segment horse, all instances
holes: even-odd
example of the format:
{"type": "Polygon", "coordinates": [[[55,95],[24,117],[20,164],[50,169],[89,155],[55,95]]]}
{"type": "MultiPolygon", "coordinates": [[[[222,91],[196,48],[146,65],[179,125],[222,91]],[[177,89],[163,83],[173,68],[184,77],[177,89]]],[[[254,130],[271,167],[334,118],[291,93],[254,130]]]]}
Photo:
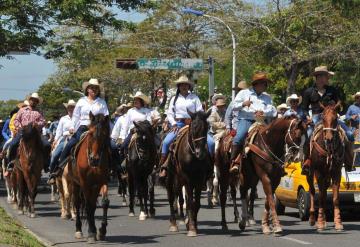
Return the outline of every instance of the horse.
{"type": "Polygon", "coordinates": [[[208,126],[207,119],[210,114],[201,111],[193,113],[188,111],[188,113],[191,118],[191,122],[189,126],[179,132],[183,132],[177,138],[174,149],[170,154],[170,161],[168,167],[168,175],[166,181],[167,194],[170,207],[170,232],[178,232],[178,227],[176,222],[174,202],[181,190],[182,186],[185,186],[186,194],[186,208],[188,219],[186,226],[188,231],[187,236],[193,237],[197,235],[197,217],[200,206],[200,198],[202,189],[213,170],[213,166],[207,147],[207,136],[208,126]]]}
{"type": "Polygon", "coordinates": [[[339,205],[339,190],[341,178],[341,171],[345,153],[344,140],[346,138],[345,134],[337,122],[337,113],[336,109],[340,105],[336,105],[330,105],[324,108],[322,115],[322,124],[318,125],[313,134],[310,141],[310,158],[312,162],[307,180],[309,185],[310,197],[310,207],[309,222],[311,226],[315,226],[315,213],[314,198],[315,194],[314,177],[316,178],[319,190],[319,203],[317,223],[317,230],[320,232],[324,230],[326,226],[326,206],[327,190],[332,183],[334,215],[334,223],[336,231],[343,231],[344,229],[341,219],[339,205]]]}
{"type": "Polygon", "coordinates": [[[127,206],[126,196],[127,196],[128,181],[127,174],[124,174],[120,172],[118,172],[117,175],[118,182],[118,186],[117,193],[119,197],[122,197],[122,206],[127,206]]]}
{"type": "Polygon", "coordinates": [[[43,146],[42,144],[40,131],[39,131],[37,126],[33,124],[29,124],[24,126],[22,130],[22,137],[17,151],[17,158],[15,162],[13,182],[16,182],[14,193],[18,193],[18,210],[19,214],[24,214],[24,206],[27,207],[28,213],[31,218],[35,218],[35,210],[34,206],[35,202],[35,198],[37,194],[37,187],[40,181],[41,177],[41,172],[43,168],[44,164],[43,146]]]}
{"type": "MultiPolygon", "coordinates": [[[[262,231],[266,236],[272,232],[269,225],[270,217],[270,209],[272,214],[273,233],[279,236],[282,232],[282,228],[275,209],[275,204],[273,195],[280,182],[281,178],[284,174],[283,166],[286,165],[282,158],[285,154],[285,146],[289,146],[289,150],[300,149],[300,144],[303,140],[306,129],[306,124],[302,121],[293,117],[288,118],[280,118],[276,119],[270,124],[266,126],[262,126],[256,132],[252,144],[250,141],[246,146],[250,148],[243,160],[242,172],[244,179],[243,185],[244,190],[253,187],[256,182],[257,185],[257,179],[260,179],[262,183],[264,192],[266,196],[265,207],[262,218],[262,231]]],[[[241,220],[241,229],[245,231],[245,223],[248,217],[247,210],[247,203],[243,203],[242,209],[247,213],[242,213],[242,217],[246,218],[241,220]]],[[[242,201],[246,200],[242,197],[242,201]]]]}
{"type": "Polygon", "coordinates": [[[107,187],[110,174],[110,164],[111,160],[110,143],[110,132],[109,117],[102,114],[94,115],[90,111],[89,116],[90,120],[89,129],[87,133],[83,135],[74,152],[75,160],[69,169],[70,176],[72,177],[72,186],[74,197],[74,202],[76,213],[76,227],[75,238],[79,239],[83,237],[82,230],[82,224],[80,216],[83,214],[85,208],[86,217],[88,224],[88,243],[93,243],[97,240],[104,240],[106,235],[107,219],[107,213],[110,202],[107,193],[107,187]],[[95,214],[97,198],[101,192],[102,198],[102,206],[103,212],[101,226],[97,233],[95,223],[95,214]]]}
{"type": "Polygon", "coordinates": [[[136,191],[139,200],[140,208],[139,220],[145,220],[148,216],[152,217],[155,215],[154,202],[154,191],[149,195],[149,180],[154,169],[156,161],[156,156],[155,133],[153,127],[148,120],[143,121],[134,122],[134,133],[133,138],[129,145],[127,163],[129,194],[129,216],[131,217],[135,216],[134,211],[134,200],[136,191]],[[150,201],[150,212],[148,209],[148,198],[150,201]]]}

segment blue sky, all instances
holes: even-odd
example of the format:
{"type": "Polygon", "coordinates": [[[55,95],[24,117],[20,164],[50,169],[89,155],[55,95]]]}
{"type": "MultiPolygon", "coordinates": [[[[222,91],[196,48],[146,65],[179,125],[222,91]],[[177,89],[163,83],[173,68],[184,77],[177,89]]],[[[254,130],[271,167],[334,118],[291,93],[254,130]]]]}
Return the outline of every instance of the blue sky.
{"type": "MultiPolygon", "coordinates": [[[[44,83],[49,76],[56,71],[56,66],[52,60],[47,60],[40,56],[34,55],[16,55],[14,60],[8,60],[5,58],[0,58],[0,65],[4,66],[0,70],[0,100],[16,99],[21,100],[25,98],[30,93],[37,90],[40,85],[44,83]]],[[[135,22],[139,22],[145,18],[144,15],[134,12],[127,13],[125,12],[118,13],[118,18],[135,22]]]]}

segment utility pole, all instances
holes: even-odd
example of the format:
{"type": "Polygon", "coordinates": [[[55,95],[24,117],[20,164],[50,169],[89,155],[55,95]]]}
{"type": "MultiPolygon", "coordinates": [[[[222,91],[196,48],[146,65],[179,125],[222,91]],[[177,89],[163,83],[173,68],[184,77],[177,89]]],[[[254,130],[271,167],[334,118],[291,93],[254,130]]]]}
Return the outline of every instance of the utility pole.
{"type": "Polygon", "coordinates": [[[209,98],[211,101],[211,98],[214,93],[214,62],[215,62],[213,58],[214,57],[209,56],[208,58],[209,72],[209,83],[208,87],[209,91],[209,98]]]}

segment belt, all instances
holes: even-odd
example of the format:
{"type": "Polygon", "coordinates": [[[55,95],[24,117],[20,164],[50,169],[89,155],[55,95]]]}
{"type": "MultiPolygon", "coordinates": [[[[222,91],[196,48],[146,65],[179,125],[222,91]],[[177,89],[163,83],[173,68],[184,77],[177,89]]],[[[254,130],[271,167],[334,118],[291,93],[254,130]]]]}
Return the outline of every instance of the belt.
{"type": "Polygon", "coordinates": [[[181,122],[185,122],[187,120],[192,120],[189,118],[175,118],[175,120],[181,122]]]}

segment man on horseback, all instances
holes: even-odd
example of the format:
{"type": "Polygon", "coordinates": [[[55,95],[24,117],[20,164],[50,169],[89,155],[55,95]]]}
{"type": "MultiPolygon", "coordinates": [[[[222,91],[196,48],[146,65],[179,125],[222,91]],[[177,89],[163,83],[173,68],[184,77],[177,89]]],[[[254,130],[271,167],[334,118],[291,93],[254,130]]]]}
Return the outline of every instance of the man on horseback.
{"type": "MultiPolygon", "coordinates": [[[[338,94],[337,89],[332,86],[328,85],[330,77],[334,75],[334,72],[328,71],[327,66],[320,66],[315,68],[315,70],[312,74],[315,78],[315,84],[311,87],[305,90],[303,96],[303,103],[302,105],[304,113],[307,115],[308,121],[313,123],[309,125],[307,133],[307,142],[304,146],[305,163],[303,163],[302,172],[303,175],[308,175],[311,164],[311,161],[309,157],[310,153],[310,139],[314,130],[314,126],[321,122],[322,116],[323,106],[335,104],[340,103],[339,95],[338,94]],[[311,108],[311,115],[310,112],[310,106],[311,108]]],[[[352,143],[354,140],[353,134],[349,128],[344,122],[338,120],[338,123],[345,132],[348,139],[345,143],[345,166],[346,170],[350,171],[352,166],[352,161],[353,153],[352,143]]]]}
{"type": "Polygon", "coordinates": [[[234,101],[233,110],[238,110],[238,120],[237,131],[236,135],[233,140],[231,155],[232,164],[230,170],[231,173],[238,173],[241,169],[242,158],[241,151],[243,150],[243,146],[250,127],[254,124],[256,120],[273,117],[277,116],[276,115],[276,110],[273,105],[271,97],[265,92],[268,86],[272,81],[267,77],[266,73],[262,72],[258,72],[253,75],[252,82],[252,88],[241,90],[237,95],[234,101]]]}
{"type": "MultiPolygon", "coordinates": [[[[22,128],[30,124],[35,125],[40,131],[45,124],[46,123],[43,114],[38,110],[37,106],[43,102],[42,98],[36,93],[32,93],[28,98],[29,105],[24,107],[20,109],[16,115],[14,122],[15,130],[16,133],[13,138],[9,146],[9,159],[10,163],[8,165],[8,170],[11,171],[14,165],[14,161],[16,157],[20,141],[22,137],[22,128]]],[[[42,138],[42,143],[45,150],[50,150],[51,148],[50,144],[46,138],[42,138]]],[[[45,160],[48,160],[49,157],[46,157],[50,154],[45,152],[45,160]]],[[[47,164],[44,166],[46,167],[49,165],[47,164]]]]}
{"type": "Polygon", "coordinates": [[[224,121],[226,109],[226,100],[225,96],[221,97],[218,97],[215,102],[215,107],[216,107],[211,113],[208,119],[208,121],[210,125],[210,131],[213,135],[213,136],[215,143],[215,151],[217,150],[219,143],[219,142],[221,138],[225,132],[226,126],[224,121]]]}
{"type": "MultiPolygon", "coordinates": [[[[346,113],[346,117],[345,119],[350,122],[350,125],[353,131],[358,130],[359,130],[360,122],[360,92],[357,92],[353,97],[355,101],[354,104],[349,107],[346,113]]],[[[357,138],[359,138],[359,133],[358,136],[357,138]]]]}
{"type": "MultiPolygon", "coordinates": [[[[66,141],[71,137],[70,130],[72,124],[71,120],[76,103],[75,101],[71,99],[67,103],[63,103],[66,109],[68,114],[62,117],[61,118],[59,122],[57,127],[53,145],[55,146],[55,149],[53,150],[51,159],[50,164],[50,173],[52,173],[57,169],[58,165],[58,160],[64,148],[66,141]]],[[[53,178],[49,179],[48,184],[54,184],[56,179],[53,178]]]]}
{"type": "Polygon", "coordinates": [[[61,175],[63,170],[67,163],[70,154],[73,147],[77,144],[80,139],[81,135],[87,131],[90,123],[90,112],[95,116],[99,114],[103,114],[104,116],[108,116],[109,114],[108,108],[106,102],[100,96],[103,86],[99,83],[98,79],[91,79],[88,81],[83,83],[82,87],[84,91],[85,96],[79,99],[75,106],[73,114],[71,120],[71,125],[69,131],[72,136],[67,143],[64,148],[60,156],[59,161],[59,165],[57,169],[51,174],[49,180],[61,175]]]}
{"type": "MultiPolygon", "coordinates": [[[[163,144],[161,152],[160,167],[160,177],[164,178],[167,174],[167,170],[168,162],[166,162],[169,151],[170,146],[173,142],[177,135],[179,130],[185,126],[190,124],[191,118],[188,113],[188,111],[193,112],[204,111],[200,100],[197,95],[194,94],[190,91],[194,84],[189,80],[187,76],[182,76],[175,82],[177,87],[176,95],[170,100],[169,106],[167,112],[167,117],[172,129],[167,135],[163,141],[163,144]]],[[[208,149],[213,161],[215,146],[215,144],[211,136],[207,134],[207,141],[208,149]]]]}

